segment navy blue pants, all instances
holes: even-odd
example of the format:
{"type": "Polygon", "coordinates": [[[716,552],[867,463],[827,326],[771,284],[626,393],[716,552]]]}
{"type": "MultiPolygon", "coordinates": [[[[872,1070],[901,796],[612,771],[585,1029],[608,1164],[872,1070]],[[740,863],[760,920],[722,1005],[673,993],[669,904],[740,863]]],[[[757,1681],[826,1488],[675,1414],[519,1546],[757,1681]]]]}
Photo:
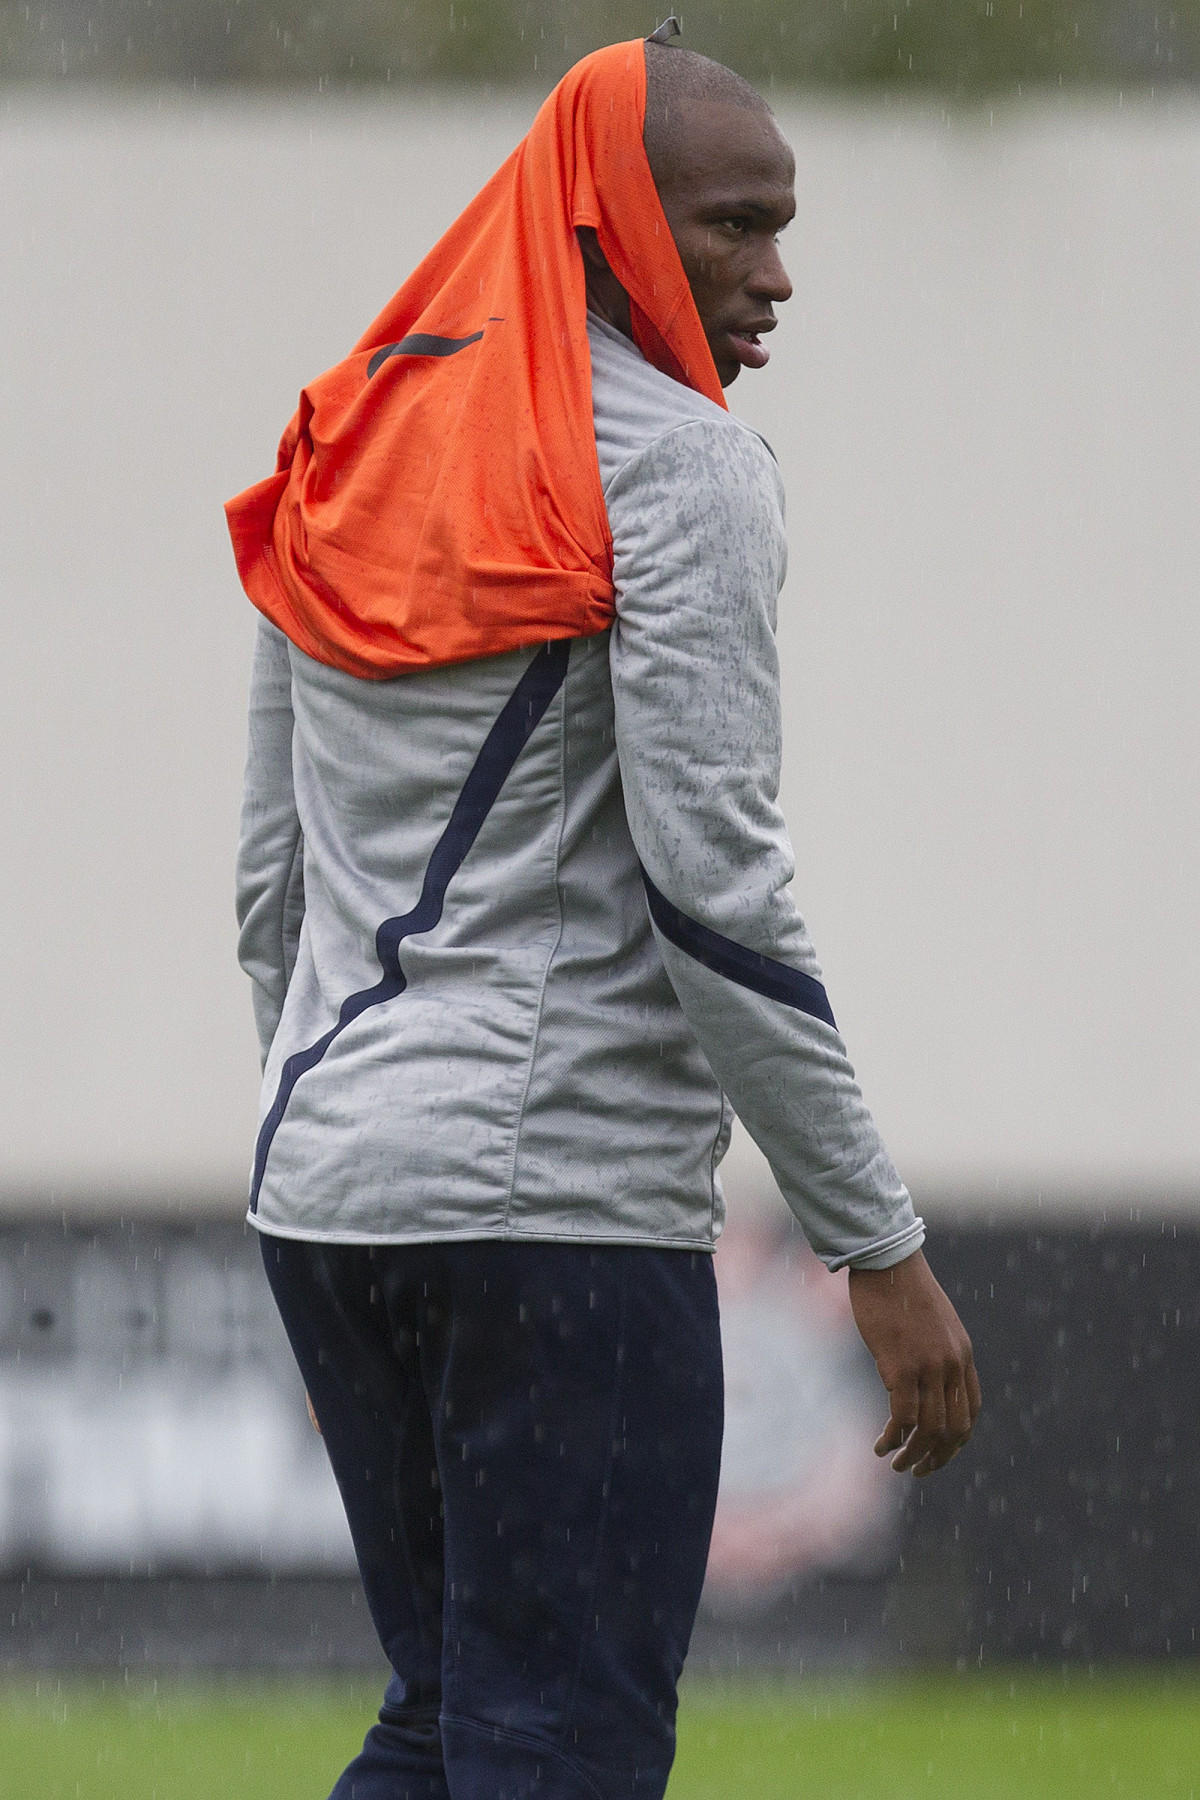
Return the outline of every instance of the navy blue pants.
{"type": "Polygon", "coordinates": [[[330,1800],[661,1800],[674,1753],[676,1690],[702,1587],[719,1475],[723,1394],[716,1290],[711,1257],[686,1251],[481,1242],[369,1248],[262,1238],[265,1267],[340,1485],[371,1615],[394,1673],[378,1720],[330,1800]]]}

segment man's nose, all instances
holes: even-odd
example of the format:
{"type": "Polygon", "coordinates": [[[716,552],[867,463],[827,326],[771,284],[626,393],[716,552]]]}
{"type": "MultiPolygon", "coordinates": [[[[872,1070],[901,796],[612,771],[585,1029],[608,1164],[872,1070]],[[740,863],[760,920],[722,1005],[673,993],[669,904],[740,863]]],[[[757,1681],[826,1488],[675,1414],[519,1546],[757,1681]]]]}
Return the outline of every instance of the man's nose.
{"type": "Polygon", "coordinates": [[[772,239],[763,244],[762,253],[756,260],[747,288],[754,297],[780,304],[792,298],[793,286],[784,266],[777,243],[772,239]]]}

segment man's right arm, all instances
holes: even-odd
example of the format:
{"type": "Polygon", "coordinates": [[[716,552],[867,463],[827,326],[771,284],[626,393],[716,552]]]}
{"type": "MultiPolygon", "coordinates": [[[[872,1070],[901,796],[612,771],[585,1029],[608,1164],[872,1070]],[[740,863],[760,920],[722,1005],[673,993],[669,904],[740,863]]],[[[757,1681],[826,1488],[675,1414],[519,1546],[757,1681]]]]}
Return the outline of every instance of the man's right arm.
{"type": "Polygon", "coordinates": [[[237,861],[236,911],[239,926],[238,961],[252,980],[255,1017],[264,1064],[277,1027],[296,957],[304,909],[303,876],[303,840],[295,802],[292,768],[293,721],[289,652],[286,638],[272,624],[260,619],[252,672],[246,769],[237,861]]]}

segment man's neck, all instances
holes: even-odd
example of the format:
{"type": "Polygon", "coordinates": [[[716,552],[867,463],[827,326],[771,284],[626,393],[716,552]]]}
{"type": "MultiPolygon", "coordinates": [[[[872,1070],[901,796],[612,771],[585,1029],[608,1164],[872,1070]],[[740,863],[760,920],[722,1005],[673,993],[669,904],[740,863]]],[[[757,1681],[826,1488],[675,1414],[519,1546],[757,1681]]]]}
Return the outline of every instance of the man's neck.
{"type": "Polygon", "coordinates": [[[580,228],[579,235],[584,256],[587,302],[590,311],[632,341],[633,336],[628,295],[610,268],[599,247],[595,232],[587,228],[580,228]]]}

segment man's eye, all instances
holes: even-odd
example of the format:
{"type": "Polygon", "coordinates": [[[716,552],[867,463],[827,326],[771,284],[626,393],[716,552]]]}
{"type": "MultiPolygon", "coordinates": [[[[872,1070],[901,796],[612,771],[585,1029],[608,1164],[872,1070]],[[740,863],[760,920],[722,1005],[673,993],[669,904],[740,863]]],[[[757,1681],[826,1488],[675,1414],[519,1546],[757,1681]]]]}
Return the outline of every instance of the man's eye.
{"type": "Polygon", "coordinates": [[[745,217],[734,216],[721,221],[723,227],[737,235],[743,235],[748,227],[748,222],[745,217]]]}

